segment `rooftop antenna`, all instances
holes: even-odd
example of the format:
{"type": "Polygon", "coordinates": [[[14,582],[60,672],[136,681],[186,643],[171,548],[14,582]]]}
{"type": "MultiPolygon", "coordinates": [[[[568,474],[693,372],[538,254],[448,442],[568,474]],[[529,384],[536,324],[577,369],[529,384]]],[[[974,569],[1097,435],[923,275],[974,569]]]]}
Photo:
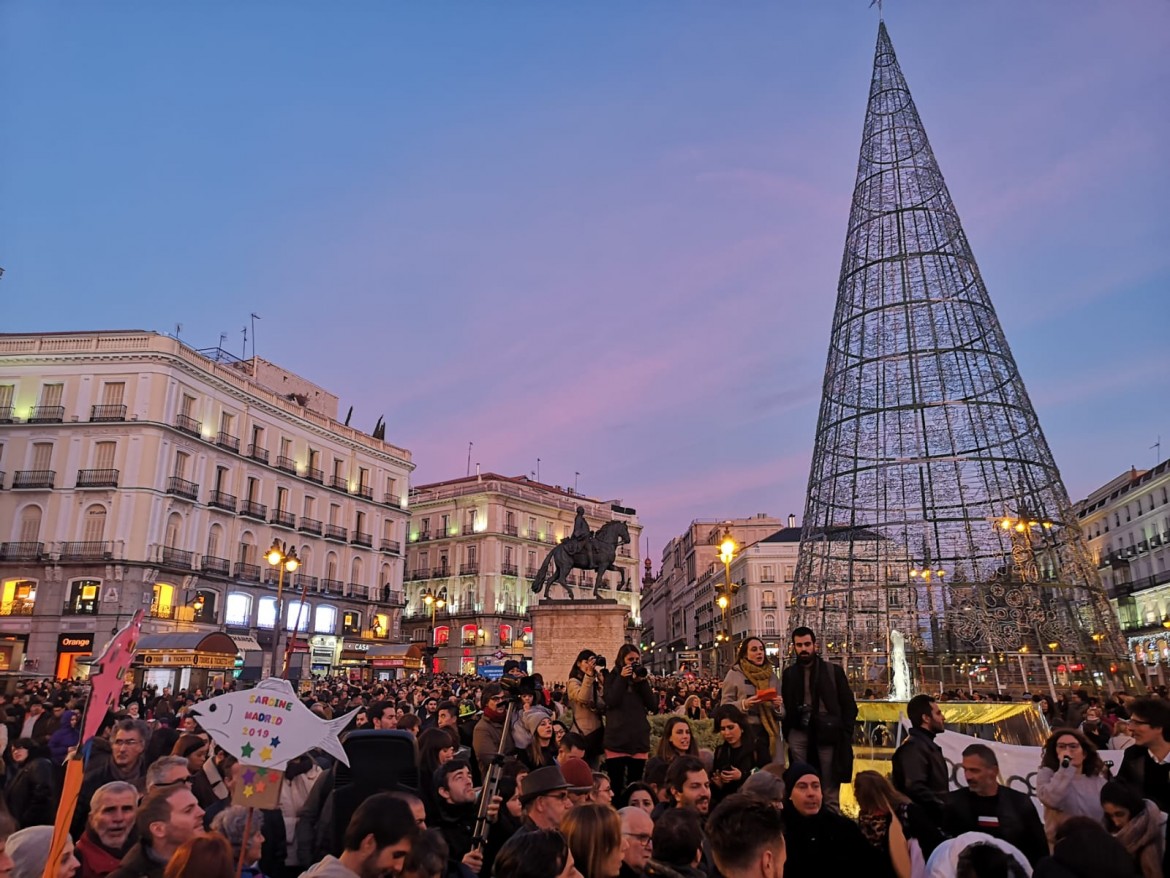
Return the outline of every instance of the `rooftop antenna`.
{"type": "Polygon", "coordinates": [[[468,452],[467,457],[467,475],[469,478],[470,474],[471,458],[472,454],[473,442],[469,442],[468,452]]]}
{"type": "Polygon", "coordinates": [[[251,318],[252,340],[252,350],[253,360],[256,356],[255,345],[255,321],[262,318],[254,312],[250,314],[251,318]]]}
{"type": "Polygon", "coordinates": [[[243,336],[243,345],[241,359],[247,359],[247,351],[248,331],[248,327],[244,326],[241,331],[243,336]]]}
{"type": "Polygon", "coordinates": [[[221,331],[219,335],[218,349],[222,350],[227,338],[228,334],[221,331]]]}
{"type": "Polygon", "coordinates": [[[879,21],[883,21],[884,19],[882,8],[883,4],[883,0],[871,0],[869,8],[872,8],[876,5],[879,10],[879,21]]]}
{"type": "Polygon", "coordinates": [[[540,474],[540,470],[541,458],[538,457],[536,463],[537,463],[536,472],[536,478],[537,482],[541,482],[540,474]]]}
{"type": "Polygon", "coordinates": [[[575,472],[574,487],[574,494],[578,493],[578,482],[580,474],[579,472],[575,472]]]}
{"type": "Polygon", "coordinates": [[[1150,448],[1151,450],[1155,450],[1156,454],[1155,467],[1161,463],[1160,453],[1160,449],[1161,445],[1160,435],[1158,435],[1157,440],[1150,448]]]}
{"type": "Polygon", "coordinates": [[[180,336],[182,328],[182,324],[176,321],[175,328],[175,338],[180,341],[180,336]]]}

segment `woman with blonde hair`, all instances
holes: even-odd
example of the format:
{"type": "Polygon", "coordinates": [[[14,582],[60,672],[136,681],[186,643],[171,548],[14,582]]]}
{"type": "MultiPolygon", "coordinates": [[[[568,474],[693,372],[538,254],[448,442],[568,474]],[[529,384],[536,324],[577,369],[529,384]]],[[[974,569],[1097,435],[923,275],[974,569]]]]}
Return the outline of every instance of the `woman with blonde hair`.
{"type": "Polygon", "coordinates": [[[708,715],[702,704],[700,697],[696,694],[692,694],[686,697],[684,702],[675,712],[677,715],[685,717],[692,721],[696,721],[708,719],[708,715]]]}
{"type": "Polygon", "coordinates": [[[560,828],[565,837],[577,868],[584,878],[617,878],[620,873],[627,842],[622,832],[621,819],[616,811],[608,805],[584,804],[570,810],[562,820],[560,828]]]}
{"type": "Polygon", "coordinates": [[[914,865],[924,868],[925,862],[943,837],[924,812],[904,795],[896,790],[887,778],[874,770],[860,771],[853,780],[854,794],[859,808],[858,823],[867,841],[885,855],[882,862],[885,867],[880,874],[889,878],[908,878],[919,871],[914,865]]]}

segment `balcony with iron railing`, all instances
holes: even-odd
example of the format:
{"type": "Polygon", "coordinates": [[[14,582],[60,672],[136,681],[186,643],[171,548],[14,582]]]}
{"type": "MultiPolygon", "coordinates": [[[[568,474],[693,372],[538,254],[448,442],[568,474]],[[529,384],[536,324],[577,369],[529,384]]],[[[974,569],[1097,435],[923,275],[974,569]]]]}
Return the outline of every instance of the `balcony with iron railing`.
{"type": "Polygon", "coordinates": [[[322,470],[311,467],[310,466],[306,471],[304,478],[309,481],[319,484],[324,484],[324,474],[322,470]]]}
{"type": "Polygon", "coordinates": [[[518,567],[516,564],[504,563],[501,566],[501,575],[508,576],[516,577],[518,574],[518,567]]]}
{"type": "Polygon", "coordinates": [[[292,529],[296,527],[296,517],[294,513],[284,510],[276,510],[272,512],[271,525],[292,529]]]}
{"type": "Polygon", "coordinates": [[[242,562],[236,562],[234,570],[235,578],[243,581],[254,582],[261,582],[261,569],[259,565],[242,562]]]}
{"type": "Polygon", "coordinates": [[[505,535],[515,537],[517,537],[519,532],[517,526],[513,524],[505,524],[503,531],[505,535]]]}
{"type": "Polygon", "coordinates": [[[330,477],[329,487],[348,492],[348,478],[345,476],[335,474],[330,477]]]}
{"type": "Polygon", "coordinates": [[[151,604],[148,615],[152,618],[168,620],[175,619],[177,607],[170,605],[151,604]]]}
{"type": "Polygon", "coordinates": [[[166,493],[180,497],[192,501],[197,501],[199,488],[198,484],[176,476],[168,478],[166,493]]]}
{"type": "Polygon", "coordinates": [[[74,601],[70,600],[63,603],[62,615],[72,616],[83,615],[99,615],[99,605],[96,600],[88,601],[74,601]]]}
{"type": "Polygon", "coordinates": [[[44,553],[44,544],[40,542],[5,542],[0,544],[0,562],[35,562],[41,560],[44,553]]]}
{"type": "Polygon", "coordinates": [[[220,447],[238,454],[240,445],[239,438],[223,431],[217,433],[215,444],[220,447]]]}
{"type": "Polygon", "coordinates": [[[320,580],[318,592],[322,593],[340,596],[344,594],[344,582],[340,580],[329,578],[324,578],[320,580]]]}
{"type": "Polygon", "coordinates": [[[189,551],[184,551],[168,546],[163,546],[160,551],[160,562],[162,566],[173,569],[190,570],[193,565],[193,553],[189,551]]]}
{"type": "Polygon", "coordinates": [[[477,562],[475,563],[465,563],[460,565],[460,575],[477,575],[479,571],[479,566],[477,562]]]}
{"type": "Polygon", "coordinates": [[[12,424],[15,420],[12,406],[4,406],[0,408],[0,424],[12,424]]]}
{"type": "Polygon", "coordinates": [[[385,553],[394,554],[401,554],[401,546],[400,542],[392,539],[382,538],[380,542],[380,551],[385,553]]]}
{"type": "Polygon", "coordinates": [[[430,578],[430,567],[424,567],[408,571],[406,577],[408,581],[422,581],[430,578]]]}
{"type": "Polygon", "coordinates": [[[35,601],[25,601],[15,600],[0,603],[0,616],[33,616],[35,607],[35,601]]]}
{"type": "Polygon", "coordinates": [[[368,600],[370,596],[369,593],[369,587],[365,585],[351,582],[348,586],[348,590],[347,595],[352,598],[362,600],[368,600]]]}
{"type": "Polygon", "coordinates": [[[112,543],[105,541],[72,541],[63,543],[60,553],[60,561],[65,562],[99,562],[113,560],[112,543]]]}
{"type": "Polygon", "coordinates": [[[228,559],[205,555],[201,560],[201,568],[204,573],[225,577],[230,576],[230,562],[228,559]]]}
{"type": "Polygon", "coordinates": [[[473,535],[475,532],[475,525],[471,523],[462,525],[462,535],[465,536],[473,535]]]}
{"type": "Polygon", "coordinates": [[[237,507],[237,499],[235,496],[219,490],[213,490],[208,501],[208,505],[212,507],[234,513],[237,507]]]}
{"type": "Polygon", "coordinates": [[[175,427],[180,431],[200,438],[202,434],[202,423],[199,421],[185,414],[177,414],[175,421],[175,427]]]}
{"type": "Polygon", "coordinates": [[[308,533],[320,536],[323,531],[322,521],[304,516],[301,516],[298,528],[300,532],[308,533]]]}
{"type": "Polygon", "coordinates": [[[416,542],[426,542],[432,540],[432,535],[429,530],[425,530],[419,532],[416,538],[416,542]]]}
{"type": "Polygon", "coordinates": [[[244,517],[250,518],[261,521],[265,521],[267,516],[267,505],[248,499],[247,499],[240,504],[239,514],[244,517]]]}
{"type": "Polygon", "coordinates": [[[114,488],[118,487],[119,469],[84,469],[78,471],[76,488],[114,488]]]}
{"type": "MultiPolygon", "coordinates": [[[[318,577],[312,575],[300,573],[296,573],[290,577],[286,577],[285,584],[297,589],[305,589],[316,590],[318,585],[318,577]]],[[[275,584],[275,579],[271,584],[275,584]]]]}
{"type": "Polygon", "coordinates": [[[12,489],[53,489],[56,471],[46,470],[37,470],[21,471],[17,470],[14,474],[12,489]]]}
{"type": "Polygon", "coordinates": [[[324,539],[337,541],[346,542],[348,538],[348,530],[346,527],[333,524],[324,524],[324,539]]]}
{"type": "Polygon", "coordinates": [[[373,538],[372,534],[359,532],[355,532],[352,536],[352,544],[364,547],[371,548],[373,544],[373,538]]]}
{"type": "Polygon", "coordinates": [[[291,474],[296,474],[297,470],[296,462],[294,459],[281,455],[277,457],[275,466],[278,469],[291,474]]]}
{"type": "Polygon", "coordinates": [[[396,494],[387,492],[384,496],[383,504],[389,506],[399,508],[401,505],[401,497],[396,494]]]}
{"type": "Polygon", "coordinates": [[[127,406],[123,404],[116,405],[108,404],[106,405],[95,405],[91,407],[91,411],[90,422],[120,422],[126,420],[127,406]]]}
{"type": "Polygon", "coordinates": [[[373,494],[373,490],[369,485],[359,484],[355,493],[363,499],[372,500],[373,494]]]}
{"type": "Polygon", "coordinates": [[[384,588],[381,595],[382,603],[392,606],[401,607],[405,605],[405,597],[404,592],[391,589],[388,593],[384,588]]]}
{"type": "Polygon", "coordinates": [[[258,445],[253,444],[248,446],[246,456],[251,459],[266,464],[269,462],[269,454],[268,450],[258,445]]]}
{"type": "Polygon", "coordinates": [[[37,406],[32,408],[31,412],[26,422],[32,424],[63,423],[65,410],[63,406],[37,406]]]}

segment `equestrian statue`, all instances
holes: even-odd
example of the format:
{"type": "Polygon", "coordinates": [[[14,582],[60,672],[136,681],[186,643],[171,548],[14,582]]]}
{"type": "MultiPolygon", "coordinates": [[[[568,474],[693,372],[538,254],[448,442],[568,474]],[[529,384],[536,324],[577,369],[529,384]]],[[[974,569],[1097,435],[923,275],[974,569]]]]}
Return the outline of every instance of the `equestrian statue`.
{"type": "Polygon", "coordinates": [[[614,564],[619,546],[630,542],[628,527],[624,521],[613,520],[605,523],[594,534],[590,529],[584,515],[584,508],[578,506],[572,535],[551,550],[538,570],[532,584],[532,592],[540,592],[543,588],[547,597],[549,587],[554,583],[559,583],[573,600],[574,594],[566,579],[573,569],[592,570],[595,574],[593,597],[598,600],[606,571],[616,571],[621,576],[619,589],[625,588],[627,583],[625,569],[614,564]]]}

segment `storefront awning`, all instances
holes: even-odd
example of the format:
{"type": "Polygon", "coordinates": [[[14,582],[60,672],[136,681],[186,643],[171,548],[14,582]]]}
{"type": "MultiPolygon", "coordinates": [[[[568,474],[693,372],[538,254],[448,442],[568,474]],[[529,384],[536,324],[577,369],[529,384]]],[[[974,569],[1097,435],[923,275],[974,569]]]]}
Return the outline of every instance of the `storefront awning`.
{"type": "Polygon", "coordinates": [[[369,649],[367,655],[373,667],[378,668],[394,668],[421,669],[423,665],[423,650],[419,644],[411,643],[392,643],[375,645],[369,649]]]}
{"type": "Polygon", "coordinates": [[[187,667],[217,669],[233,669],[239,650],[233,638],[221,632],[168,632],[168,633],[144,635],[139,640],[133,664],[142,667],[187,667]]]}
{"type": "Polygon", "coordinates": [[[238,652],[263,651],[263,649],[256,639],[249,635],[230,635],[231,639],[235,644],[238,652]]]}

